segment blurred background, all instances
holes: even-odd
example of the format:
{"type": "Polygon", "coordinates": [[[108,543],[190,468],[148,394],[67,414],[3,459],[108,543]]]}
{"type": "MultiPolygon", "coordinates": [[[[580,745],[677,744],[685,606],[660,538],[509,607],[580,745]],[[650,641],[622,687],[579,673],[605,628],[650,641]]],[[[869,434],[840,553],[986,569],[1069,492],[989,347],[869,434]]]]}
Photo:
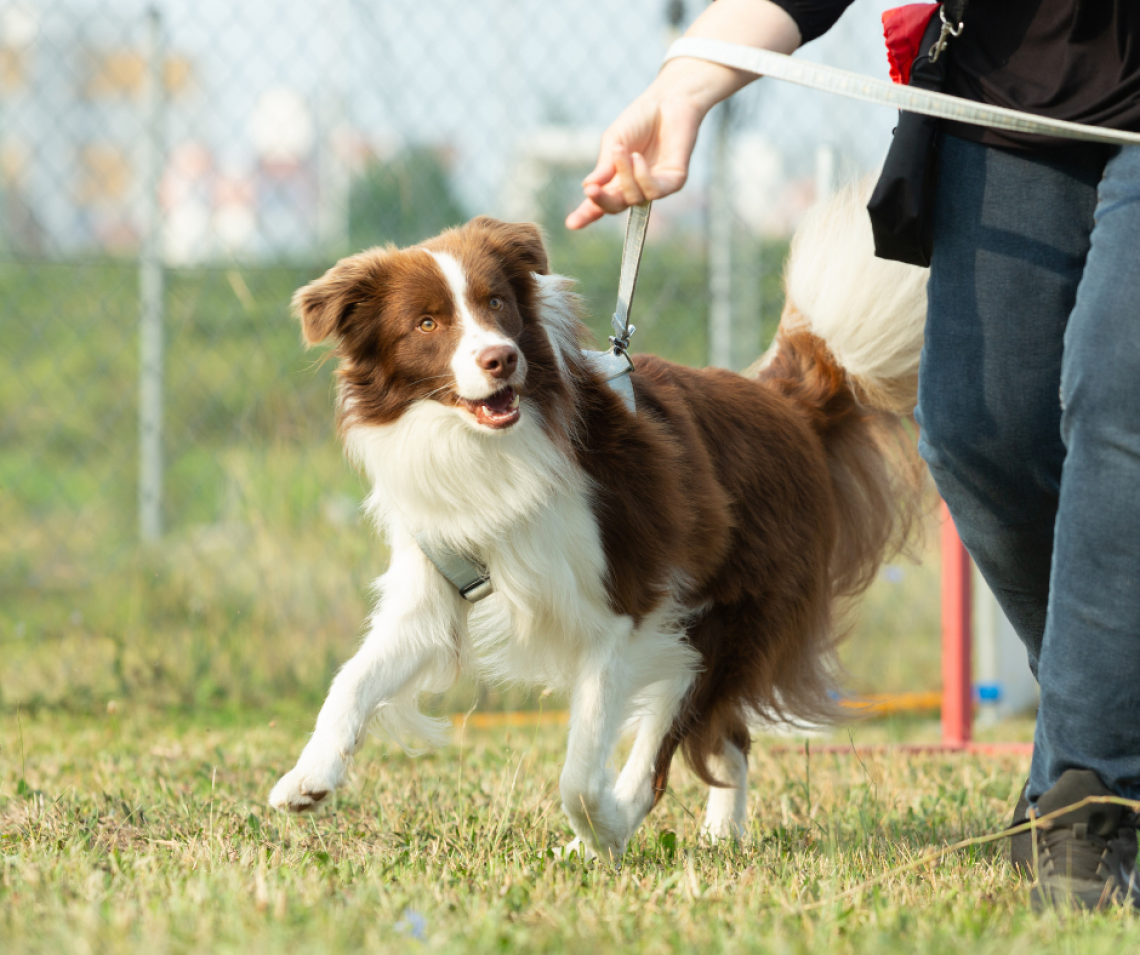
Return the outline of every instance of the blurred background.
{"type": "MultiPolygon", "coordinates": [[[[343,460],[333,433],[331,364],[303,351],[288,306],[291,292],[348,252],[379,243],[412,243],[477,214],[542,223],[555,270],[579,279],[595,326],[603,336],[616,293],[623,220],[571,235],[561,224],[594,160],[601,130],[652,78],[670,41],[704,8],[702,0],[485,0],[245,0],[169,0],[149,5],[121,0],[16,0],[0,7],[0,705],[94,707],[126,697],[167,705],[257,705],[285,695],[320,699],[332,672],[354,649],[386,553],[359,515],[365,485],[343,460]]],[[[708,119],[686,191],[655,206],[635,307],[636,347],[688,363],[742,367],[755,358],[773,333],[781,306],[780,275],[789,235],[805,210],[839,181],[872,171],[887,148],[895,113],[765,80],[708,119]]],[[[861,612],[846,657],[852,690],[929,690],[939,685],[937,561],[888,567],[861,612]]],[[[886,78],[879,15],[889,2],[858,0],[830,34],[797,55],[886,78]]],[[[468,686],[439,706],[520,705],[509,692],[468,686]]]]}

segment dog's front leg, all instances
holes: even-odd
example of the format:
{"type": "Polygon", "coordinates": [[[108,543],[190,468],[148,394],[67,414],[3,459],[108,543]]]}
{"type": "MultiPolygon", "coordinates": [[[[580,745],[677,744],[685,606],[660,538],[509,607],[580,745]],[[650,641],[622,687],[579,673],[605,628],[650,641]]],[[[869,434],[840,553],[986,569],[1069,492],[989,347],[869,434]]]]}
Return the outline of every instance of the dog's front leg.
{"type": "Polygon", "coordinates": [[[275,785],[268,799],[271,806],[296,813],[315,808],[340,784],[354,753],[362,745],[368,726],[379,706],[392,705],[417,715],[412,697],[416,689],[443,690],[455,678],[466,637],[466,603],[455,589],[427,560],[409,537],[394,547],[391,566],[378,583],[380,596],[366,637],[356,655],[338,672],[318,717],[314,732],[294,768],[275,785]]]}
{"type": "Polygon", "coordinates": [[[607,861],[615,861],[623,854],[629,833],[626,815],[615,796],[609,762],[618,738],[630,695],[630,677],[623,655],[612,646],[589,654],[579,672],[572,694],[569,737],[566,762],[560,780],[563,807],[577,836],[595,854],[607,861]]]}
{"type": "Polygon", "coordinates": [[[633,834],[661,796],[655,789],[655,776],[663,742],[674,725],[683,702],[693,682],[693,674],[687,672],[680,676],[653,684],[640,694],[638,705],[640,712],[635,739],[628,759],[616,782],[615,792],[626,817],[629,835],[633,834]]]}

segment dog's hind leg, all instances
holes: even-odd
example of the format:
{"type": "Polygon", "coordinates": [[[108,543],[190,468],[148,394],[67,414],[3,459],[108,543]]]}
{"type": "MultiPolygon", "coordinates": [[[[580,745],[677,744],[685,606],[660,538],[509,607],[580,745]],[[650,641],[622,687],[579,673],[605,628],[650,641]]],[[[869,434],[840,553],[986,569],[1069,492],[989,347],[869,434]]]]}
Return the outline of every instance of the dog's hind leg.
{"type": "Polygon", "coordinates": [[[411,729],[419,735],[441,735],[441,728],[417,711],[414,697],[419,690],[442,690],[457,676],[465,638],[467,604],[455,589],[428,561],[409,536],[394,545],[391,566],[377,584],[381,594],[366,637],[357,653],[338,673],[318,717],[314,733],[300,755],[296,766],[275,785],[268,800],[272,807],[295,812],[316,808],[340,783],[354,754],[360,747],[376,712],[398,737],[400,729],[411,729]]]}
{"type": "Polygon", "coordinates": [[[710,755],[707,761],[709,770],[715,778],[725,783],[725,787],[711,786],[702,832],[714,842],[723,839],[739,839],[744,833],[747,815],[747,757],[750,741],[747,729],[741,725],[727,734],[720,753],[710,755]]]}

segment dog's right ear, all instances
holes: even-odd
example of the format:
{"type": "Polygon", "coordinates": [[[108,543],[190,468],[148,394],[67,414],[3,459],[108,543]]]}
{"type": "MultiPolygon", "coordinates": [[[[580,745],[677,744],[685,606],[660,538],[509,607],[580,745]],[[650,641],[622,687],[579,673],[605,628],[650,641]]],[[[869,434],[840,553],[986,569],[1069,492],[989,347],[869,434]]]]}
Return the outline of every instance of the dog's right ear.
{"type": "Polygon", "coordinates": [[[387,254],[384,250],[374,249],[342,259],[320,278],[297,290],[292,297],[292,310],[301,322],[303,339],[308,346],[315,345],[331,337],[342,338],[356,308],[366,301],[376,301],[383,295],[387,274],[387,254]]]}

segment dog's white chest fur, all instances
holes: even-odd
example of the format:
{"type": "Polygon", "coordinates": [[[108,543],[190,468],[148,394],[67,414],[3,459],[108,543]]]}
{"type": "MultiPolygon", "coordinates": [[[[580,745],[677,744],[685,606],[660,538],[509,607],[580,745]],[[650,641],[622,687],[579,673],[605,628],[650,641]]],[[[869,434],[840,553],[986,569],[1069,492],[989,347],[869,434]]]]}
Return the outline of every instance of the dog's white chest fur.
{"type": "Polygon", "coordinates": [[[389,426],[352,428],[346,437],[347,450],[374,482],[365,507],[394,544],[403,535],[424,534],[438,546],[464,553],[488,567],[496,592],[468,616],[468,632],[481,664],[490,677],[561,686],[571,679],[581,653],[598,640],[612,638],[613,616],[606,601],[604,553],[584,473],[553,442],[524,404],[523,420],[506,434],[477,433],[455,410],[429,400],[414,407],[389,426]]]}

